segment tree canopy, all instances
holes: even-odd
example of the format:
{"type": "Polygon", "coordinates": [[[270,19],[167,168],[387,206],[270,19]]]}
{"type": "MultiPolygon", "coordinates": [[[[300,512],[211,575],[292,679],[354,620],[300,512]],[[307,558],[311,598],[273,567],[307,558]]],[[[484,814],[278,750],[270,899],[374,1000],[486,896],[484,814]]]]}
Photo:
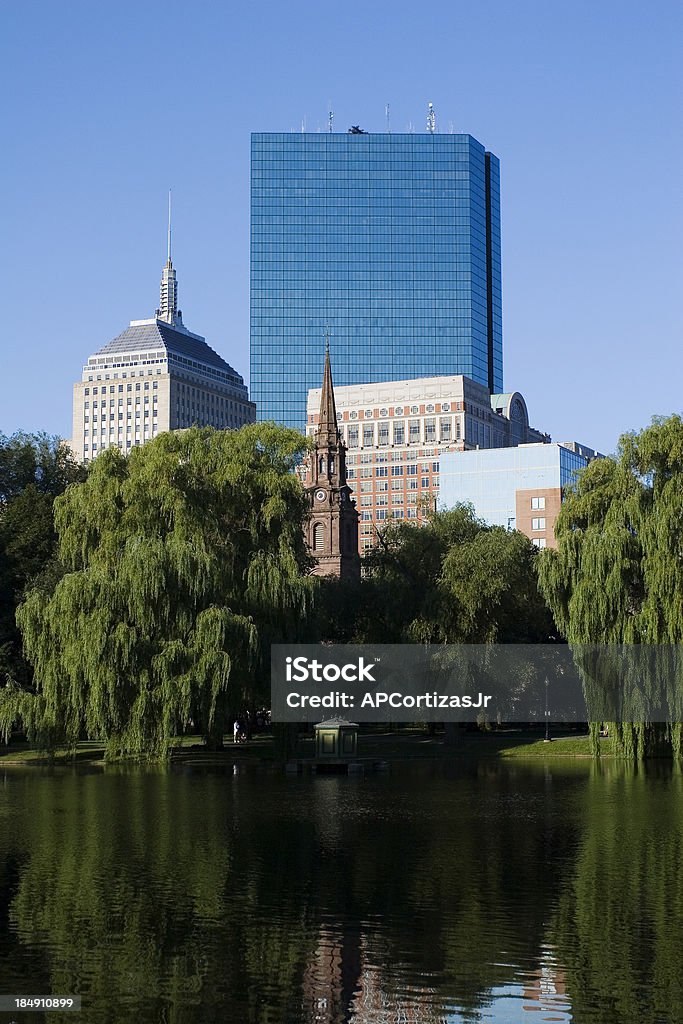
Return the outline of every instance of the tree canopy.
{"type": "MultiPolygon", "coordinates": [[[[657,418],[643,431],[622,436],[616,457],[593,461],[568,491],[556,524],[557,550],[545,552],[540,562],[540,584],[561,631],[572,644],[680,644],[683,640],[683,420],[676,415],[666,418],[657,418]]],[[[644,752],[648,729],[645,725],[617,730],[627,753],[644,752]]],[[[681,730],[679,724],[670,730],[676,752],[681,753],[681,730]]]]}
{"type": "Polygon", "coordinates": [[[389,643],[501,643],[548,642],[555,631],[548,609],[538,590],[536,574],[537,550],[523,534],[488,525],[476,518],[471,506],[462,504],[449,511],[431,512],[424,526],[403,522],[392,524],[380,535],[378,545],[366,558],[366,575],[359,584],[323,594],[327,623],[321,629],[332,639],[389,643]]]}
{"type": "Polygon", "coordinates": [[[32,589],[18,614],[26,649],[35,669],[37,693],[29,699],[5,692],[4,725],[19,710],[34,739],[46,745],[62,742],[73,744],[84,735],[106,739],[109,754],[164,756],[173,737],[191,722],[209,738],[222,736],[226,715],[265,695],[266,662],[271,640],[298,638],[309,605],[311,582],[304,577],[309,565],[301,524],[308,508],[300,483],[292,470],[307,445],[300,433],[261,423],[230,432],[195,428],[180,433],[165,433],[125,457],[115,449],[106,450],[93,462],[86,482],[67,491],[55,504],[55,521],[65,574],[51,591],[32,589]]]}
{"type": "Polygon", "coordinates": [[[42,434],[17,433],[10,437],[0,435],[0,686],[8,677],[22,687],[31,686],[32,673],[22,654],[22,643],[15,619],[16,609],[29,585],[33,584],[41,574],[55,573],[56,536],[53,519],[53,502],[71,483],[82,481],[86,474],[84,468],[75,462],[68,447],[58,438],[42,434]]]}

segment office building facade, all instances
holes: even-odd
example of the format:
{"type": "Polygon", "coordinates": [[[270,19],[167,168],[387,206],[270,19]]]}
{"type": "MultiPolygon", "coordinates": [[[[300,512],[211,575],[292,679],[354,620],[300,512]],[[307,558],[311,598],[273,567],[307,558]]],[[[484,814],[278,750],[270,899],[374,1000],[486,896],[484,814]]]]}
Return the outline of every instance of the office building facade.
{"type": "Polygon", "coordinates": [[[528,536],[538,548],[556,547],[554,528],[566,487],[576,479],[577,473],[601,454],[576,442],[544,444],[532,443],[514,447],[489,450],[476,450],[448,453],[441,459],[439,507],[452,508],[458,502],[472,503],[476,515],[489,524],[518,530],[528,536]]]}
{"type": "Polygon", "coordinates": [[[114,446],[126,452],[165,431],[186,428],[194,425],[233,429],[255,420],[256,414],[242,377],[198,335],[186,329],[177,305],[178,295],[177,279],[169,251],[168,258],[162,273],[160,306],[152,319],[131,321],[129,327],[89,358],[83,367],[81,380],[73,385],[73,421],[71,446],[76,458],[84,462],[92,461],[103,449],[114,446]]]}
{"type": "Polygon", "coordinates": [[[499,162],[470,135],[331,133],[256,134],[252,135],[251,206],[251,389],[260,417],[303,429],[306,421],[306,393],[317,384],[325,328],[330,329],[336,383],[340,386],[441,375],[464,375],[496,394],[503,391],[499,162]]]}
{"type": "MultiPolygon", "coordinates": [[[[532,442],[549,443],[550,437],[530,427],[526,403],[519,392],[491,396],[486,387],[463,376],[452,376],[334,387],[338,433],[346,448],[346,477],[360,515],[359,532],[359,551],[365,552],[376,543],[378,531],[391,520],[406,519],[421,523],[439,498],[441,460],[445,453],[488,447],[502,448],[532,442]]],[[[314,438],[319,428],[321,401],[321,388],[309,390],[307,406],[307,433],[314,438]]],[[[303,469],[303,481],[310,485],[309,470],[303,469]]]]}

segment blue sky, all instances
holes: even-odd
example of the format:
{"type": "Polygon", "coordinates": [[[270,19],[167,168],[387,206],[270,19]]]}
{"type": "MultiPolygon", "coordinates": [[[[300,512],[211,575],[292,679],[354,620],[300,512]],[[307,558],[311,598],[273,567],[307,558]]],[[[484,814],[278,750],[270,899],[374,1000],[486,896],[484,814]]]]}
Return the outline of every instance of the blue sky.
{"type": "Polygon", "coordinates": [[[248,378],[249,294],[249,132],[324,128],[330,99],[337,131],[357,123],[369,130],[384,130],[386,104],[390,103],[392,131],[423,130],[429,100],[436,106],[439,131],[469,131],[501,159],[505,384],[525,394],[532,423],[560,439],[575,439],[611,452],[621,432],[646,426],[652,415],[682,411],[681,158],[683,8],[675,2],[528,2],[365,2],[190,3],[5,0],[0,17],[0,72],[4,102],[4,158],[0,164],[2,331],[0,431],[39,430],[70,436],[72,385],[85,359],[133,320],[154,314],[164,253],[167,188],[174,192],[174,256],[184,320],[248,378]]]}

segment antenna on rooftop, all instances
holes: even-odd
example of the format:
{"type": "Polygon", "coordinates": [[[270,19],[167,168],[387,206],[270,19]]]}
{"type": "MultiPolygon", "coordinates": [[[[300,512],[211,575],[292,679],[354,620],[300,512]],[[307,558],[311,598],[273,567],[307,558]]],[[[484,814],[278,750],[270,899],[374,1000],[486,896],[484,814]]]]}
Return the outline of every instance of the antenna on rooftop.
{"type": "Polygon", "coordinates": [[[168,224],[167,247],[167,256],[168,264],[171,265],[171,190],[169,187],[168,198],[168,224]]]}
{"type": "Polygon", "coordinates": [[[387,134],[391,134],[390,110],[390,106],[387,102],[385,109],[386,118],[387,134]]]}
{"type": "Polygon", "coordinates": [[[454,134],[454,123],[451,119],[451,121],[449,121],[449,134],[454,134]]]}
{"type": "Polygon", "coordinates": [[[301,126],[301,133],[305,133],[306,129],[306,120],[305,115],[303,119],[302,117],[301,126]]]}
{"type": "Polygon", "coordinates": [[[434,108],[431,102],[428,104],[427,125],[427,132],[433,135],[436,131],[436,116],[434,108]]]}
{"type": "Polygon", "coordinates": [[[333,132],[333,116],[332,104],[329,100],[328,124],[328,132],[331,133],[333,132]]]}

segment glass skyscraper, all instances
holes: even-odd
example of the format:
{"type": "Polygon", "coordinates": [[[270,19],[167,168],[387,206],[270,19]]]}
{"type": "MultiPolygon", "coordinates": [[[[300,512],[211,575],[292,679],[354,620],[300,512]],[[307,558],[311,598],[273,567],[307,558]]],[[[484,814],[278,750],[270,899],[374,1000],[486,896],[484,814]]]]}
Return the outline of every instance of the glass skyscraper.
{"type": "Polygon", "coordinates": [[[319,386],[326,328],[329,332],[335,384],[344,385],[462,373],[496,393],[503,391],[499,160],[470,135],[409,134],[257,133],[252,135],[251,196],[251,394],[260,417],[304,429],[307,389],[319,386]]]}

